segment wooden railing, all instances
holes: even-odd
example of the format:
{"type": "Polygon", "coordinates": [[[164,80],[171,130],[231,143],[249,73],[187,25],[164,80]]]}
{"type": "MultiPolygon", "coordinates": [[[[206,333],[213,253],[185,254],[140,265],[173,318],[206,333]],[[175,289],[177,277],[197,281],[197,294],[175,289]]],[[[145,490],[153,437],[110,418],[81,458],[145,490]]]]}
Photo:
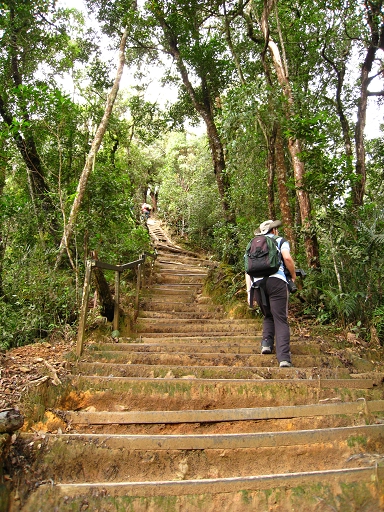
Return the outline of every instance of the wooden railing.
{"type": "Polygon", "coordinates": [[[134,309],[134,319],[136,320],[139,310],[139,293],[145,278],[144,273],[144,264],[147,257],[153,258],[150,269],[150,276],[152,273],[154,262],[157,256],[156,252],[152,253],[143,253],[138,260],[121,265],[113,265],[99,260],[91,259],[87,259],[82,299],[82,304],[80,314],[76,354],[79,358],[83,351],[85,332],[91,281],[92,269],[97,268],[115,271],[115,286],[114,305],[113,330],[118,330],[119,324],[119,311],[120,289],[120,279],[121,273],[128,269],[137,268],[136,291],[134,309]]]}

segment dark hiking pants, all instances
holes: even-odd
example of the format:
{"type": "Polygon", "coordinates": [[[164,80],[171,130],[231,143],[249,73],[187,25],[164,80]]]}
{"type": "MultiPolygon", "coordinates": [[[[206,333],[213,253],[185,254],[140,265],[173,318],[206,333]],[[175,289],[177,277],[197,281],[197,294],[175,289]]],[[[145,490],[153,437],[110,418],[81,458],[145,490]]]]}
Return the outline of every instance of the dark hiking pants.
{"type": "Polygon", "coordinates": [[[286,282],[281,279],[273,277],[270,277],[265,279],[263,284],[260,285],[264,287],[267,305],[262,299],[261,288],[255,288],[255,298],[264,316],[262,337],[263,341],[263,345],[268,345],[272,348],[274,344],[274,340],[276,337],[276,353],[278,361],[291,361],[290,348],[290,331],[288,321],[288,300],[289,294],[286,282]]]}

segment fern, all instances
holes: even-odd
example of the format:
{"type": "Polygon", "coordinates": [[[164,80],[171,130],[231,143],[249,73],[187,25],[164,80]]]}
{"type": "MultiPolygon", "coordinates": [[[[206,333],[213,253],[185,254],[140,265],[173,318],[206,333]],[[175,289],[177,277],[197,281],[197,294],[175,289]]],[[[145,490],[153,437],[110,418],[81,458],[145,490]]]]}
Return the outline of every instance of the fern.
{"type": "Polygon", "coordinates": [[[373,313],[373,324],[376,329],[377,335],[381,345],[383,346],[384,344],[384,306],[379,306],[381,307],[376,308],[373,313]]]}

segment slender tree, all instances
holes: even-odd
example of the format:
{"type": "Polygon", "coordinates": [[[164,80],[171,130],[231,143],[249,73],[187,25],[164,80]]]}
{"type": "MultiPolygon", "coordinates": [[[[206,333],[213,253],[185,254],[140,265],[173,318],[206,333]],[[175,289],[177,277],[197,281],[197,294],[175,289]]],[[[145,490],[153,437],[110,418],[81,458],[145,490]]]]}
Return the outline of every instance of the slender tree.
{"type": "Polygon", "coordinates": [[[1,24],[0,39],[3,50],[1,57],[2,63],[0,94],[0,115],[13,139],[26,167],[29,179],[31,198],[35,205],[37,213],[41,209],[45,215],[50,214],[51,222],[54,222],[54,207],[49,195],[50,191],[45,169],[37,147],[32,116],[33,106],[33,87],[36,82],[33,77],[39,64],[45,59],[41,50],[42,40],[51,49],[58,40],[50,34],[49,23],[46,18],[51,12],[48,1],[37,4],[29,1],[21,2],[8,1],[1,4],[0,9],[1,24]],[[43,34],[46,27],[49,34],[43,34]]]}
{"type": "Polygon", "coordinates": [[[67,222],[64,220],[64,232],[60,244],[58,255],[56,261],[56,268],[60,263],[65,251],[69,252],[69,243],[72,236],[76,220],[84,197],[89,176],[93,167],[97,153],[99,149],[109,121],[119,88],[121,79],[123,73],[125,61],[125,48],[128,35],[127,28],[122,35],[119,48],[119,61],[116,75],[113,86],[108,96],[104,114],[101,120],[92,143],[91,148],[88,154],[87,159],[79,180],[75,198],[67,222]]]}
{"type": "Polygon", "coordinates": [[[235,218],[230,202],[230,183],[226,172],[224,148],[215,120],[215,102],[224,86],[223,79],[220,74],[226,72],[227,62],[219,61],[216,56],[222,49],[215,35],[211,37],[207,29],[209,16],[209,12],[205,9],[205,4],[198,1],[163,6],[161,2],[155,1],[147,4],[157,23],[161,28],[163,33],[161,43],[166,53],[171,55],[175,63],[185,89],[196,111],[205,124],[212,157],[214,171],[225,218],[230,223],[235,223],[235,218]],[[193,84],[192,73],[198,80],[198,85],[193,84]]]}
{"type": "MultiPolygon", "coordinates": [[[[280,36],[278,45],[273,38],[270,27],[270,17],[274,14],[277,19],[278,15],[277,10],[273,11],[277,0],[265,0],[260,18],[258,18],[256,10],[253,6],[253,2],[249,3],[244,13],[246,17],[249,32],[253,33],[253,29],[255,22],[258,25],[264,40],[264,48],[262,52],[262,58],[265,59],[265,52],[268,51],[271,57],[274,69],[280,89],[285,99],[285,113],[288,119],[292,119],[296,115],[295,108],[295,101],[289,77],[288,63],[284,46],[283,40],[280,36]]],[[[318,244],[312,225],[312,217],[310,197],[308,192],[305,187],[304,178],[305,172],[304,163],[301,158],[302,150],[302,143],[297,137],[291,136],[288,139],[288,149],[290,154],[294,174],[296,193],[298,201],[304,235],[307,260],[308,265],[313,268],[320,268],[318,244]]]]}
{"type": "Polygon", "coordinates": [[[367,23],[369,28],[370,34],[365,58],[361,68],[360,81],[360,96],[358,102],[357,122],[355,128],[356,162],[356,181],[353,186],[352,194],[353,200],[353,204],[358,207],[363,204],[366,182],[366,169],[365,154],[364,133],[366,122],[368,94],[369,94],[368,88],[373,78],[370,75],[376,54],[379,49],[384,50],[384,9],[382,0],[364,0],[364,6],[366,11],[367,23]]]}

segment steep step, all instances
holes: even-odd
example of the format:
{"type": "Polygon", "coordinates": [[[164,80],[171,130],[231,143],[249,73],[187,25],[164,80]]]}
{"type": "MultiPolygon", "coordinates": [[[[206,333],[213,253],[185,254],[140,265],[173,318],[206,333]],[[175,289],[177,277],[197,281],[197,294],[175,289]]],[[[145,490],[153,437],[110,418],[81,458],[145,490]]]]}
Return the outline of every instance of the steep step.
{"type": "MultiPolygon", "coordinates": [[[[255,354],[260,354],[260,337],[255,336],[253,342],[239,344],[233,343],[215,343],[212,339],[212,344],[204,343],[198,343],[195,338],[171,339],[171,340],[162,338],[160,343],[156,337],[153,342],[132,343],[124,342],[124,338],[120,338],[119,343],[108,343],[96,344],[91,347],[91,351],[112,351],[135,352],[190,352],[195,354],[199,352],[208,354],[213,353],[255,354]]],[[[320,355],[321,352],[318,343],[293,342],[291,344],[291,350],[292,354],[299,354],[320,355]]]]}
{"type": "Polygon", "coordinates": [[[218,319],[201,319],[157,318],[156,319],[139,317],[138,321],[137,328],[141,333],[154,332],[163,332],[167,333],[178,332],[185,332],[189,331],[196,332],[215,332],[224,331],[230,333],[236,332],[245,333],[255,333],[255,326],[248,321],[240,320],[227,320],[224,322],[218,319]]]}
{"type": "Polygon", "coordinates": [[[158,365],[152,364],[124,364],[100,362],[81,362],[76,366],[76,370],[82,373],[100,375],[165,378],[170,375],[176,378],[205,378],[228,379],[269,379],[278,378],[282,379],[291,378],[307,379],[314,378],[349,378],[350,374],[348,368],[320,368],[316,367],[310,368],[305,367],[301,368],[276,368],[276,362],[271,359],[271,366],[266,365],[262,367],[246,367],[208,366],[196,365],[192,366],[170,365],[162,364],[158,365]]]}
{"type": "Polygon", "coordinates": [[[206,277],[208,272],[206,267],[196,267],[196,265],[189,265],[182,263],[174,264],[157,259],[158,276],[159,275],[175,276],[192,275],[198,277],[206,277]]]}
{"type": "Polygon", "coordinates": [[[163,273],[159,273],[156,277],[156,283],[164,285],[167,284],[173,284],[178,287],[182,285],[201,286],[205,276],[194,274],[189,273],[171,274],[163,273]]]}
{"type": "Polygon", "coordinates": [[[246,379],[188,379],[166,378],[162,379],[135,377],[119,377],[88,375],[74,375],[72,379],[72,385],[80,389],[84,388],[101,389],[107,388],[109,390],[115,386],[117,391],[131,390],[140,386],[146,395],[150,394],[149,389],[152,387],[164,394],[177,393],[179,386],[184,394],[186,389],[191,392],[192,388],[202,388],[201,393],[206,396],[210,390],[220,387],[220,396],[226,388],[235,396],[239,394],[249,396],[250,391],[262,388],[274,388],[274,395],[281,397],[284,392],[291,393],[291,388],[302,388],[307,391],[313,388],[318,392],[322,390],[329,389],[341,392],[346,389],[369,390],[373,389],[382,395],[382,390],[375,385],[374,380],[369,378],[343,379],[285,379],[283,390],[281,384],[281,379],[258,379],[254,380],[246,379]],[[280,391],[278,395],[276,390],[280,391]]]}
{"type": "Polygon", "coordinates": [[[264,380],[194,379],[160,379],[124,378],[104,376],[83,376],[73,378],[68,395],[62,397],[61,404],[72,409],[82,408],[88,411],[106,410],[110,411],[179,410],[187,409],[192,410],[233,409],[240,403],[246,408],[273,406],[282,406],[289,402],[292,405],[350,402],[360,399],[371,400],[381,398],[382,394],[368,379],[334,379],[302,380],[286,379],[284,389],[281,389],[281,381],[277,379],[264,380]]]}
{"type": "Polygon", "coordinates": [[[149,319],[156,318],[160,318],[167,319],[165,318],[175,319],[179,318],[182,310],[184,319],[218,319],[222,318],[222,313],[208,312],[206,310],[202,310],[196,311],[197,310],[188,311],[187,308],[188,306],[183,304],[184,309],[172,307],[172,311],[167,310],[161,311],[145,310],[141,310],[137,318],[145,318],[149,319]]]}
{"type": "MultiPolygon", "coordinates": [[[[197,365],[200,366],[219,366],[246,367],[269,367],[275,364],[275,355],[245,354],[215,353],[158,352],[156,353],[144,352],[106,351],[102,351],[94,351],[88,356],[89,360],[96,362],[102,362],[122,364],[133,364],[189,366],[197,365]]],[[[319,367],[336,368],[342,366],[338,357],[324,356],[295,355],[292,359],[296,368],[309,367],[319,367]]]]}
{"type": "Polygon", "coordinates": [[[42,481],[53,478],[56,483],[78,483],[100,481],[110,481],[113,472],[113,480],[118,482],[159,481],[178,479],[199,479],[244,477],[250,474],[263,474],[319,470],[314,456],[320,450],[326,455],[322,470],[355,468],[368,463],[356,457],[363,448],[378,452],[384,448],[384,441],[381,426],[373,425],[297,431],[247,434],[165,435],[132,435],[88,434],[48,435],[43,439],[34,439],[32,435],[23,435],[23,440],[34,451],[35,469],[42,481]],[[261,457],[268,460],[268,465],[260,463],[261,457]],[[224,456],[225,464],[221,463],[224,456]]]}
{"type": "Polygon", "coordinates": [[[197,295],[197,291],[193,291],[192,293],[184,293],[186,292],[185,288],[181,289],[169,288],[168,290],[164,290],[168,293],[159,293],[158,289],[155,296],[150,298],[144,295],[144,296],[141,300],[141,304],[146,306],[151,305],[156,309],[157,304],[164,304],[167,310],[170,306],[167,304],[181,304],[185,305],[188,304],[191,308],[195,308],[195,303],[197,295]]]}
{"type": "MultiPolygon", "coordinates": [[[[152,288],[154,293],[156,294],[157,298],[163,299],[174,300],[178,298],[176,302],[192,298],[192,302],[194,302],[201,287],[199,283],[195,284],[191,283],[186,284],[172,284],[154,285],[152,288]]],[[[145,295],[144,298],[145,301],[145,295]]]]}
{"type": "Polygon", "coordinates": [[[172,282],[176,284],[179,283],[188,278],[193,281],[197,283],[202,284],[207,275],[206,269],[202,269],[197,271],[197,272],[193,270],[191,266],[183,266],[183,267],[179,269],[173,269],[168,266],[164,268],[159,268],[156,274],[156,282],[161,283],[163,279],[167,279],[170,283],[172,282]]]}
{"type": "Polygon", "coordinates": [[[47,510],[58,509],[62,512],[73,511],[73,505],[84,503],[93,510],[102,510],[106,512],[120,510],[133,510],[137,512],[166,510],[195,512],[199,511],[212,512],[223,509],[224,504],[233,504],[229,510],[242,511],[268,511],[275,504],[281,502],[285,504],[279,509],[283,512],[293,509],[311,511],[321,510],[317,506],[319,502],[324,510],[340,502],[349,503],[359,500],[358,496],[364,496],[364,510],[373,511],[378,510],[383,482],[383,468],[362,467],[350,469],[308,472],[274,475],[239,477],[231,479],[201,479],[197,480],[119,483],[110,482],[77,484],[60,484],[53,488],[48,484],[43,484],[30,499],[23,510],[30,512],[38,510],[42,503],[47,504],[47,510]]]}
{"type": "MultiPolygon", "coordinates": [[[[221,307],[208,307],[202,303],[196,304],[195,302],[195,298],[192,299],[193,303],[178,299],[172,296],[170,301],[165,301],[165,296],[161,299],[154,297],[150,298],[146,298],[141,301],[141,308],[139,312],[140,317],[149,314],[165,315],[168,313],[180,313],[187,314],[191,312],[198,314],[209,314],[213,313],[218,315],[219,319],[223,317],[223,312],[221,307]]],[[[184,316],[180,314],[179,317],[184,316]]]]}
{"type": "Polygon", "coordinates": [[[19,443],[24,443],[30,465],[38,481],[16,512],[92,510],[104,511],[189,512],[246,511],[275,512],[349,510],[373,512],[382,509],[384,490],[384,400],[383,375],[373,371],[360,375],[343,353],[329,350],[327,343],[311,337],[292,338],[291,349],[294,368],[279,368],[275,355],[260,355],[261,323],[257,316],[244,320],[230,319],[202,293],[204,280],[210,266],[215,264],[175,245],[154,218],[147,225],[157,251],[154,283],[140,298],[141,309],[136,328],[129,338],[106,338],[98,343],[88,343],[84,354],[73,366],[73,376],[61,398],[60,408],[51,410],[58,434],[36,432],[21,436],[19,443]]]}
{"type": "Polygon", "coordinates": [[[138,424],[155,423],[197,423],[218,422],[260,420],[305,417],[343,415],[355,415],[379,413],[384,412],[384,400],[372,401],[359,400],[355,402],[349,402],[303,405],[255,408],[235,409],[193,410],[165,411],[127,411],[117,412],[113,411],[91,412],[83,412],[69,411],[65,413],[65,419],[72,424],[128,424],[134,423],[138,424]]]}

